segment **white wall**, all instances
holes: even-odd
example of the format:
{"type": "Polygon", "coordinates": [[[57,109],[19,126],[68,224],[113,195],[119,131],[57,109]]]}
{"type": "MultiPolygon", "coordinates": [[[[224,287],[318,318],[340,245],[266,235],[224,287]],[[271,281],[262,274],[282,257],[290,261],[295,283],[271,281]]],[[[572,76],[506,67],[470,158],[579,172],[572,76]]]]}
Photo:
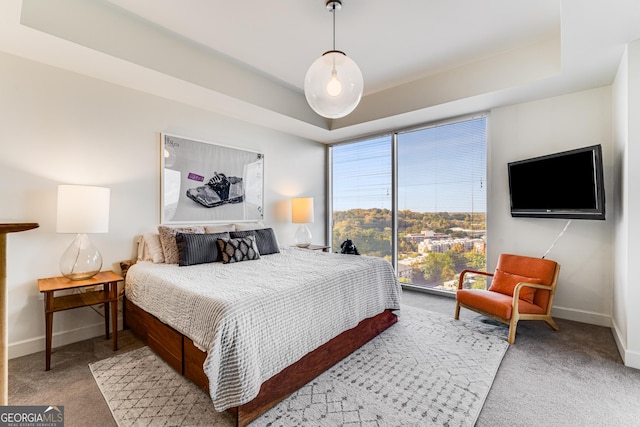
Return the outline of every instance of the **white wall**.
{"type": "MultiPolygon", "coordinates": [[[[39,229],[8,235],[7,261],[9,358],[44,349],[44,319],[42,298],[37,288],[37,278],[59,276],[58,260],[74,236],[55,233],[57,185],[62,183],[97,185],[111,188],[110,233],[89,236],[104,255],[104,268],[118,268],[118,262],[133,257],[133,236],[157,228],[159,220],[160,166],[160,131],[265,153],[265,222],[274,228],[282,244],[291,244],[296,225],[290,223],[290,198],[299,195],[315,196],[315,222],[311,228],[316,243],[324,243],[325,149],[321,144],[288,135],[69,72],[0,53],[0,115],[2,122],[0,138],[0,222],[39,222],[39,229]]],[[[88,307],[54,314],[54,346],[103,334],[103,319],[88,307]]]]}
{"type": "Polygon", "coordinates": [[[613,293],[614,297],[613,310],[614,336],[620,352],[626,365],[640,368],[640,328],[640,313],[637,308],[640,303],[640,290],[638,286],[638,276],[635,262],[640,258],[640,249],[636,243],[640,237],[640,219],[637,214],[640,208],[640,171],[636,166],[640,161],[640,152],[637,147],[640,136],[640,125],[637,118],[640,113],[640,40],[629,44],[620,64],[613,88],[615,159],[616,172],[615,179],[617,214],[615,220],[615,264],[613,293]]]}
{"type": "Polygon", "coordinates": [[[628,314],[627,318],[628,328],[628,339],[625,357],[625,364],[635,367],[640,369],[640,309],[640,287],[638,281],[638,267],[636,263],[640,258],[640,247],[637,243],[640,239],[640,178],[640,132],[640,86],[640,40],[630,43],[628,47],[629,69],[629,106],[627,158],[628,173],[624,182],[626,199],[629,214],[627,255],[630,262],[627,285],[627,300],[628,314]]]}
{"type": "Polygon", "coordinates": [[[603,221],[585,220],[573,220],[566,232],[547,256],[561,265],[553,315],[562,318],[606,326],[611,326],[612,302],[612,234],[615,214],[613,200],[613,152],[611,132],[611,87],[606,87],[492,110],[489,121],[489,139],[488,170],[490,186],[488,190],[488,263],[490,269],[494,268],[499,253],[514,253],[538,257],[543,255],[568,222],[561,219],[541,219],[511,218],[509,208],[507,162],[602,143],[603,154],[607,219],[603,221]]]}
{"type": "Polygon", "coordinates": [[[616,224],[614,238],[615,244],[614,248],[615,254],[613,293],[613,328],[620,353],[624,355],[627,345],[628,325],[627,321],[628,311],[627,300],[628,268],[629,264],[628,251],[628,223],[629,217],[628,204],[623,202],[629,198],[628,186],[624,183],[628,181],[627,147],[629,142],[628,133],[628,76],[628,51],[624,53],[612,89],[614,152],[614,159],[616,167],[616,172],[614,182],[614,188],[616,192],[616,224]]]}

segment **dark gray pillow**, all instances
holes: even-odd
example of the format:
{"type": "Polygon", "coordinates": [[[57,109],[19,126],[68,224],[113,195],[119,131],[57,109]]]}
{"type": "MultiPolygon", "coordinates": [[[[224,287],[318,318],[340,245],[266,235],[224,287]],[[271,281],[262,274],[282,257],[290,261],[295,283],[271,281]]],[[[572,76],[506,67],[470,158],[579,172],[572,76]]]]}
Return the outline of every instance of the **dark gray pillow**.
{"type": "Polygon", "coordinates": [[[261,256],[280,252],[275,234],[272,228],[266,228],[262,229],[229,232],[231,238],[237,238],[249,236],[255,236],[257,247],[261,256]]]}
{"type": "Polygon", "coordinates": [[[216,243],[218,239],[228,239],[230,237],[228,232],[206,234],[199,233],[195,234],[176,232],[176,242],[178,250],[178,262],[179,266],[186,266],[221,261],[222,259],[219,249],[216,243]]]}
{"type": "Polygon", "coordinates": [[[225,264],[250,260],[256,260],[260,258],[260,254],[256,244],[255,236],[248,236],[240,238],[218,239],[217,243],[222,256],[222,262],[225,264]]]}

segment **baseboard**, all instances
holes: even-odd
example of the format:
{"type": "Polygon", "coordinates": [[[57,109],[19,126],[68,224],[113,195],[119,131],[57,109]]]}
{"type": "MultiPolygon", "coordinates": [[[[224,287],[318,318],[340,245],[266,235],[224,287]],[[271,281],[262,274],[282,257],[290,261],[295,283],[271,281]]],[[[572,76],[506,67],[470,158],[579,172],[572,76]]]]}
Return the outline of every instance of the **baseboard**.
{"type": "Polygon", "coordinates": [[[552,309],[552,316],[556,318],[575,321],[599,326],[612,327],[612,320],[610,315],[605,315],[598,313],[555,306],[552,309]]]}
{"type": "Polygon", "coordinates": [[[623,357],[624,362],[625,366],[637,369],[640,369],[640,353],[638,352],[634,352],[626,350],[623,357]]]}
{"type": "Polygon", "coordinates": [[[640,353],[627,350],[626,345],[626,341],[621,335],[621,334],[619,329],[614,319],[612,328],[614,340],[625,365],[636,369],[640,369],[640,353]]]}
{"type": "MultiPolygon", "coordinates": [[[[93,338],[100,336],[104,336],[105,332],[105,328],[104,321],[91,325],[87,325],[80,328],[54,333],[52,337],[52,346],[53,348],[93,338]]],[[[11,359],[39,352],[44,351],[46,344],[44,335],[35,338],[14,343],[8,344],[8,359],[11,359]]],[[[118,317],[118,330],[121,330],[123,323],[121,313],[118,317]]]]}

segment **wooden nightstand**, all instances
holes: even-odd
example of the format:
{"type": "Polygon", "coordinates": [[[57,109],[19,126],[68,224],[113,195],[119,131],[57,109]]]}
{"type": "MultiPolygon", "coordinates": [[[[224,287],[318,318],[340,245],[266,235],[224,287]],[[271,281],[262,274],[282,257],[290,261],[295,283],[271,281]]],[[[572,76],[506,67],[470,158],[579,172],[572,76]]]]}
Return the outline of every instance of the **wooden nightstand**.
{"type": "Polygon", "coordinates": [[[330,252],[330,246],[318,245],[314,245],[312,244],[307,247],[301,249],[314,250],[319,250],[325,252],[330,252]]]}
{"type": "Polygon", "coordinates": [[[113,337],[113,350],[117,351],[117,321],[118,299],[117,282],[124,280],[122,276],[112,271],[102,271],[90,279],[73,281],[65,277],[57,277],[38,279],[39,291],[45,294],[44,302],[46,325],[46,357],[45,370],[50,370],[52,335],[53,313],[60,311],[99,304],[104,304],[105,330],[106,339],[109,339],[109,305],[111,305],[111,310],[113,337]],[[102,285],[103,289],[55,297],[53,292],[100,285],[102,285]]]}

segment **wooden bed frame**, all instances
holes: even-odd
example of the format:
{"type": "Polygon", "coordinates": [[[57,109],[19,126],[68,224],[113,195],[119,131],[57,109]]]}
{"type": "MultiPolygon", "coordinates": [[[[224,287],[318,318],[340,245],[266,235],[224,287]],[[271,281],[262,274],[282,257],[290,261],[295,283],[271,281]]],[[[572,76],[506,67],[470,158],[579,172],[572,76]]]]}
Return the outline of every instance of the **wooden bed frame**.
{"type": "MultiPolygon", "coordinates": [[[[302,357],[299,361],[288,367],[263,383],[257,396],[252,401],[229,410],[236,415],[236,425],[242,427],[254,420],[294,392],[350,354],[396,322],[398,318],[389,309],[375,316],[364,320],[355,327],[346,331],[302,357]]],[[[124,327],[128,328],[177,371],[192,381],[208,393],[208,379],[204,373],[203,366],[207,354],[197,348],[191,339],[183,335],[126,299],[126,296],[123,300],[124,308],[124,327]]]]}

